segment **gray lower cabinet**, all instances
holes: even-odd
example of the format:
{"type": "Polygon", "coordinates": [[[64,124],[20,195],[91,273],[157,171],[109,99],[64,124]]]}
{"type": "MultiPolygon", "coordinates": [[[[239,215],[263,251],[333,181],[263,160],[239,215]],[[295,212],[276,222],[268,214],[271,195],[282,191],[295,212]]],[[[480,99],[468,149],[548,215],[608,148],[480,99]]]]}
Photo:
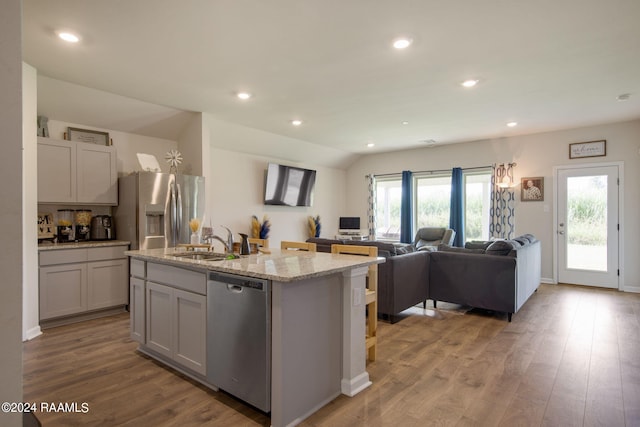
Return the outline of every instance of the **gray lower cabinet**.
{"type": "Polygon", "coordinates": [[[144,344],[146,340],[145,304],[145,282],[143,278],[131,277],[130,280],[130,320],[131,338],[139,343],[144,344]]]}
{"type": "Polygon", "coordinates": [[[155,263],[146,263],[146,269],[140,265],[141,260],[131,259],[132,278],[130,278],[131,312],[131,337],[148,349],[171,360],[177,364],[201,375],[206,375],[206,323],[207,313],[206,290],[206,273],[155,263]],[[134,276],[135,272],[145,275],[145,279],[134,276]]]}
{"type": "Polygon", "coordinates": [[[47,320],[102,309],[128,305],[127,279],[128,275],[128,265],[124,253],[126,246],[114,246],[116,247],[70,249],[41,251],[39,255],[39,290],[40,320],[47,320]]]}
{"type": "Polygon", "coordinates": [[[40,302],[40,320],[44,320],[83,312],[87,310],[87,267],[86,263],[71,263],[73,264],[56,265],[41,267],[39,272],[40,302]]]}

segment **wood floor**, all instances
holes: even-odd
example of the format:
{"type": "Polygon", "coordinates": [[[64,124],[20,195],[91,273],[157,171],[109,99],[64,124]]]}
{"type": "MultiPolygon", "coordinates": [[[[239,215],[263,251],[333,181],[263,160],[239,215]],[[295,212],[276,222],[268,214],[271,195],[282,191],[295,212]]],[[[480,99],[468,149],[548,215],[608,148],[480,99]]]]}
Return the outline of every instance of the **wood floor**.
{"type": "MultiPolygon", "coordinates": [[[[374,385],[351,399],[342,395],[300,424],[307,426],[640,426],[640,295],[607,290],[561,285],[542,285],[509,324],[503,314],[489,313],[440,302],[437,310],[413,308],[404,313],[407,317],[394,325],[379,321],[377,360],[367,366],[374,385]]],[[[128,338],[128,318],[126,314],[47,330],[44,335],[24,344],[24,399],[29,402],[87,402],[88,413],[37,413],[43,426],[269,426],[269,418],[221,392],[213,392],[137,352],[136,344],[128,338]]]]}

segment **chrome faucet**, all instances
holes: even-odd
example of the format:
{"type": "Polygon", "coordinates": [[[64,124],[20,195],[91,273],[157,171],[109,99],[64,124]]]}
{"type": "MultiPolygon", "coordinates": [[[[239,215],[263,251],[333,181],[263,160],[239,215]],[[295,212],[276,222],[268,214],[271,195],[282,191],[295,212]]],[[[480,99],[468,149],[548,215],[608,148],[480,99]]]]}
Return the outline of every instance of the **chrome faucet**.
{"type": "Polygon", "coordinates": [[[233,234],[229,228],[222,226],[223,228],[227,230],[228,235],[226,240],[217,235],[209,234],[203,236],[203,240],[209,243],[213,240],[217,240],[223,244],[227,253],[233,253],[233,234]]]}

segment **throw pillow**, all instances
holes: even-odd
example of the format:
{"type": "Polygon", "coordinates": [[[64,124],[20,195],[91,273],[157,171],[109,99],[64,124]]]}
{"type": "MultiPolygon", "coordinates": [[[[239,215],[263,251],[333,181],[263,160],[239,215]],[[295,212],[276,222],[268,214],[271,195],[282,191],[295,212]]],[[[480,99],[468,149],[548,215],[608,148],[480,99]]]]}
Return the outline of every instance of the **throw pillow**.
{"type": "Polygon", "coordinates": [[[469,248],[455,247],[445,244],[440,244],[437,248],[438,252],[448,252],[463,253],[484,254],[485,250],[480,248],[472,249],[469,248]]]}
{"type": "Polygon", "coordinates": [[[489,255],[500,255],[502,256],[509,255],[514,248],[513,244],[511,242],[503,240],[497,240],[493,242],[487,248],[485,253],[489,255]]]}
{"type": "Polygon", "coordinates": [[[479,249],[486,250],[488,246],[493,242],[490,241],[471,241],[465,243],[465,248],[472,249],[479,249]]]}

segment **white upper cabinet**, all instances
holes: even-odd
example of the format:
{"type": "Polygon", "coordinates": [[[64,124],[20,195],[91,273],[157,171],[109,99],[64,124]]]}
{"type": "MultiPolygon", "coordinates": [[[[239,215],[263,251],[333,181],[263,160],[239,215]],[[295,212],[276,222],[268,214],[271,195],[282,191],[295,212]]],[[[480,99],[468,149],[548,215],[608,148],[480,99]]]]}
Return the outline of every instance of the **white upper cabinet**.
{"type": "Polygon", "coordinates": [[[115,147],[109,146],[103,146],[80,142],[57,140],[38,137],[38,203],[71,203],[117,205],[117,160],[115,147]]]}

